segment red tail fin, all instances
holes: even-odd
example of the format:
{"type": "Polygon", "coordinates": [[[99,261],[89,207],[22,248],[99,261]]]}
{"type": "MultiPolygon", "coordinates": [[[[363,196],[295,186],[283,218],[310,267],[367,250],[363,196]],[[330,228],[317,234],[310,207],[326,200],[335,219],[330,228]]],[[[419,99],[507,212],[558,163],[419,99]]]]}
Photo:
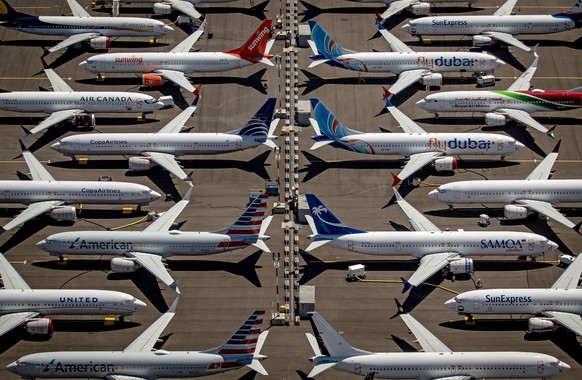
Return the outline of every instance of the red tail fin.
{"type": "Polygon", "coordinates": [[[228,54],[233,54],[241,56],[258,56],[262,57],[264,55],[266,46],[269,36],[271,30],[272,20],[270,19],[265,19],[259,26],[246,42],[239,48],[224,52],[228,54]]]}

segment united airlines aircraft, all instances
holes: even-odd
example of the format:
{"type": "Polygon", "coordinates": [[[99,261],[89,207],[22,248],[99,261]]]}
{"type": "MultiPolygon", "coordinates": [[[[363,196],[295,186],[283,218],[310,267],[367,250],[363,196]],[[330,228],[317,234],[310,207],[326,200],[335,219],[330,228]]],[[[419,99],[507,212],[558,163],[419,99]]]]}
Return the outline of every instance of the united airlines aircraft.
{"type": "Polygon", "coordinates": [[[407,215],[414,231],[391,231],[369,232],[350,227],[344,224],[313,194],[306,195],[311,215],[306,217],[313,233],[309,238],[313,241],[306,250],[307,252],[327,244],[337,248],[359,253],[387,256],[411,255],[420,259],[419,267],[408,280],[403,279],[404,287],[403,293],[414,286],[418,286],[440,270],[450,278],[458,274],[473,274],[473,261],[469,256],[502,256],[535,257],[556,249],[558,245],[543,236],[525,232],[499,231],[492,232],[484,231],[442,231],[402,198],[397,190],[393,188],[398,204],[407,215]]]}
{"type": "Polygon", "coordinates": [[[415,16],[424,16],[429,14],[431,9],[431,4],[452,3],[456,3],[461,2],[471,4],[479,0],[433,0],[428,2],[417,0],[347,0],[350,1],[364,3],[383,3],[388,5],[388,9],[380,15],[383,21],[404,10],[407,10],[415,16]]]}
{"type": "Polygon", "coordinates": [[[134,380],[168,378],[186,378],[213,375],[246,367],[266,376],[267,372],[260,362],[267,358],[260,353],[269,331],[259,332],[265,314],[263,310],[255,310],[231,337],[219,347],[203,351],[169,351],[154,348],[160,335],[175,315],[178,298],[164,314],[122,351],[70,351],[37,353],[24,356],[7,366],[7,370],[26,378],[94,378],[112,380],[134,380]]]}

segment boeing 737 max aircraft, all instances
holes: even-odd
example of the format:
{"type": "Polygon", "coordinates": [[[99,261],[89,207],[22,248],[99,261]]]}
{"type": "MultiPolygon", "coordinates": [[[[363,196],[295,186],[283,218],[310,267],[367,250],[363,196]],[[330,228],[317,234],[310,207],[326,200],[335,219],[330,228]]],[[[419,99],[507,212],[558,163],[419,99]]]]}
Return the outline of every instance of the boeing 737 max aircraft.
{"type": "MultiPolygon", "coordinates": [[[[147,3],[152,4],[154,14],[159,15],[163,15],[170,14],[173,9],[194,19],[198,19],[202,17],[199,11],[195,7],[195,5],[205,3],[223,3],[235,1],[236,0],[120,0],[119,3],[147,3]]],[[[104,4],[113,3],[113,0],[97,0],[93,2],[97,5],[104,4]]]]}
{"type": "Polygon", "coordinates": [[[409,10],[414,16],[424,16],[430,13],[431,4],[452,3],[456,3],[461,2],[471,4],[479,0],[433,0],[428,2],[417,0],[347,0],[349,1],[361,3],[383,3],[388,5],[388,9],[380,15],[383,21],[404,10],[409,10]]]}
{"type": "Polygon", "coordinates": [[[168,351],[161,349],[154,349],[159,337],[174,316],[178,300],[177,298],[168,311],[158,319],[122,351],[70,351],[37,353],[24,356],[7,366],[8,370],[25,378],[94,378],[110,380],[152,380],[162,378],[187,378],[218,374],[228,371],[247,367],[263,375],[268,374],[260,362],[267,358],[260,353],[269,331],[259,332],[265,314],[263,310],[254,311],[227,342],[216,348],[203,351],[168,351]]]}

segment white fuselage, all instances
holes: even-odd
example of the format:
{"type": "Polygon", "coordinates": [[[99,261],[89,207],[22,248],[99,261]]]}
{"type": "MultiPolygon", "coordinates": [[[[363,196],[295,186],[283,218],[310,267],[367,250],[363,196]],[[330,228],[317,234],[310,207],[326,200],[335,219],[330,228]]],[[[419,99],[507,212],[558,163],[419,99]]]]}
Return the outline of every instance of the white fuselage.
{"type": "MultiPolygon", "coordinates": [[[[389,4],[400,1],[402,0],[348,0],[348,1],[364,3],[382,3],[389,4]]],[[[456,3],[454,2],[472,3],[479,1],[477,0],[432,0],[429,2],[434,3],[456,3]]]]}

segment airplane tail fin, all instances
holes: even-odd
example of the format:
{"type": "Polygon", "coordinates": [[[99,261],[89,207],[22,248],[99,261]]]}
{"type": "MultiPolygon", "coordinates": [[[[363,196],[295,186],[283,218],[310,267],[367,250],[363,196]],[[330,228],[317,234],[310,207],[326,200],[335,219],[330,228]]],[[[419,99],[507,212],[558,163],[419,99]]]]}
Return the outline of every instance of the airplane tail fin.
{"type": "Polygon", "coordinates": [[[272,47],[272,43],[268,45],[268,41],[271,30],[272,20],[266,18],[244,44],[238,48],[224,52],[227,54],[236,55],[245,60],[255,63],[260,62],[273,65],[268,59],[272,57],[269,53],[270,48],[272,47]]]}
{"type": "Polygon", "coordinates": [[[242,128],[230,131],[225,133],[243,136],[252,136],[268,139],[272,120],[276,103],[276,98],[269,98],[263,105],[242,128]]]}
{"type": "Polygon", "coordinates": [[[0,0],[0,20],[9,20],[13,19],[17,17],[24,17],[28,16],[33,17],[33,16],[20,12],[14,9],[8,1],[4,0],[0,0]]]}
{"type": "Polygon", "coordinates": [[[359,233],[363,233],[365,231],[349,227],[344,224],[335,216],[331,210],[329,210],[317,196],[313,194],[306,194],[306,197],[313,221],[313,226],[316,230],[313,234],[320,235],[341,235],[359,233]]]}
{"type": "MultiPolygon", "coordinates": [[[[331,140],[338,141],[347,136],[352,135],[362,134],[362,132],[348,128],[317,98],[310,98],[311,104],[317,125],[317,129],[314,124],[314,128],[319,135],[320,139],[323,137],[331,140]]],[[[315,141],[318,141],[317,137],[315,141]]]]}
{"type": "Polygon", "coordinates": [[[582,27],[582,0],[576,0],[576,2],[572,8],[565,12],[560,12],[562,13],[557,14],[557,16],[570,18],[575,24],[575,28],[579,28],[582,27]]]}
{"type": "Polygon", "coordinates": [[[333,39],[319,24],[316,20],[309,20],[308,22],[311,30],[311,34],[318,54],[311,58],[315,60],[320,60],[324,59],[326,60],[333,59],[345,54],[355,53],[355,51],[344,48],[336,42],[333,39]]]}
{"type": "Polygon", "coordinates": [[[308,338],[316,355],[328,356],[342,358],[359,355],[364,355],[369,354],[369,352],[352,347],[321,315],[317,312],[310,312],[309,314],[311,326],[313,330],[313,334],[317,343],[317,346],[311,338],[308,338]]]}

